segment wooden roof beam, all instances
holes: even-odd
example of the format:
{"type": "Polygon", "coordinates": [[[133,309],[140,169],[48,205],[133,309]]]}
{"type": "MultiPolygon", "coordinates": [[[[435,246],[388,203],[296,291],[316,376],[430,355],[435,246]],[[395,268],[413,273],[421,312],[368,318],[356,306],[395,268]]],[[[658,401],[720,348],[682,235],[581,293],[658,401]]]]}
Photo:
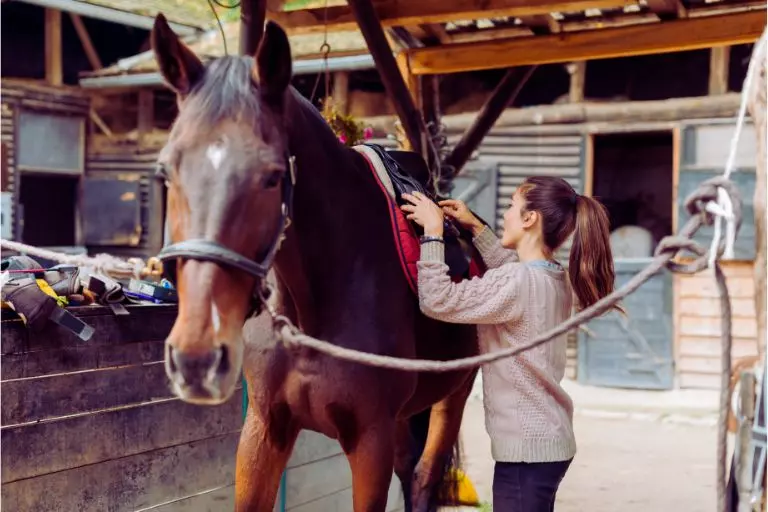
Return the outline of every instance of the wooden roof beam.
{"type": "MultiPolygon", "coordinates": [[[[374,8],[383,27],[429,24],[472,19],[485,19],[497,17],[515,17],[539,15],[545,15],[552,12],[574,12],[592,8],[605,9],[637,4],[632,0],[426,0],[413,1],[391,0],[374,0],[374,8]]],[[[267,17],[276,21],[291,33],[321,32],[325,30],[326,8],[312,8],[290,11],[269,11],[267,17]]],[[[349,5],[343,6],[331,6],[327,8],[327,26],[329,31],[359,29],[349,5]]]]}
{"type": "Polygon", "coordinates": [[[415,75],[441,74],[538,64],[545,64],[674,52],[754,42],[759,38],[766,25],[766,10],[762,9],[742,13],[675,20],[661,23],[651,23],[634,26],[500,40],[456,44],[433,48],[407,49],[410,68],[415,75]]]}

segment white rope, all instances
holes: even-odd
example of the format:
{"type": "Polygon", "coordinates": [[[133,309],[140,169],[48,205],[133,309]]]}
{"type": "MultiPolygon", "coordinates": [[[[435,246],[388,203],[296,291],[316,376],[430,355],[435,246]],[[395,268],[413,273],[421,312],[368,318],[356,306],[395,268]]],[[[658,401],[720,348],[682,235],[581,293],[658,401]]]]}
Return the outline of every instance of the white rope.
{"type": "Polygon", "coordinates": [[[58,262],[62,264],[80,267],[92,268],[95,272],[120,278],[131,277],[140,279],[147,274],[145,262],[138,258],[131,258],[126,261],[104,253],[98,254],[93,257],[79,254],[67,254],[8,240],[0,239],[0,247],[24,254],[58,262]]]}
{"type": "MultiPolygon", "coordinates": [[[[734,259],[735,233],[735,220],[731,202],[727,194],[722,188],[718,188],[718,202],[709,202],[706,206],[707,211],[715,215],[714,224],[714,233],[710,248],[708,263],[709,268],[712,269],[718,256],[722,235],[722,223],[724,218],[726,222],[726,238],[723,259],[734,259]]],[[[749,63],[747,73],[742,88],[740,106],[737,119],[736,128],[730,142],[730,148],[723,175],[724,179],[729,179],[734,169],[738,145],[746,117],[748,98],[757,66],[757,62],[765,58],[766,32],[764,32],[754,48],[752,57],[749,63]]]]}

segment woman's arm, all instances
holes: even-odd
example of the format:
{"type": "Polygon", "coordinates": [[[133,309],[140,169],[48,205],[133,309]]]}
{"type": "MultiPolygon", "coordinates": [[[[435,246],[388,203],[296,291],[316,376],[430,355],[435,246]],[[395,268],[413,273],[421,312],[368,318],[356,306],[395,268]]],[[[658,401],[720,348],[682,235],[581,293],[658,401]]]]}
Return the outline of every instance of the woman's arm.
{"type": "Polygon", "coordinates": [[[483,277],[454,283],[448,275],[448,268],[444,261],[444,245],[439,242],[426,242],[421,247],[421,256],[418,265],[418,281],[419,301],[422,312],[431,318],[454,323],[487,324],[505,323],[521,316],[522,308],[519,300],[524,281],[525,270],[522,265],[507,265],[489,270],[483,277]]]}
{"type": "Polygon", "coordinates": [[[519,261],[516,251],[504,248],[498,238],[488,226],[482,225],[481,229],[473,231],[474,236],[473,243],[479,252],[486,266],[490,269],[499,267],[507,263],[515,262],[519,261]]]}

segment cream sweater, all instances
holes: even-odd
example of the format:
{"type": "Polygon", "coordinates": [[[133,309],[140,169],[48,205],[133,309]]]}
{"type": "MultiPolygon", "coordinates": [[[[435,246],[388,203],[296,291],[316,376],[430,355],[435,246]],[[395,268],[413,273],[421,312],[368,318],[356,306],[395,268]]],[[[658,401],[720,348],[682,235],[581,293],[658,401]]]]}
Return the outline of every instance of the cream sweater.
{"type": "MultiPolygon", "coordinates": [[[[483,277],[454,283],[448,276],[443,243],[429,242],[422,245],[418,271],[419,300],[422,311],[430,317],[448,322],[477,324],[481,350],[485,352],[522,344],[567,319],[571,312],[572,300],[570,288],[563,270],[518,262],[514,251],[503,248],[491,230],[487,227],[473,240],[488,268],[483,277]]],[[[576,446],[572,422],[573,406],[570,398],[560,385],[566,366],[566,334],[517,356],[485,365],[482,369],[486,427],[491,439],[493,459],[500,462],[547,462],[568,460],[576,454],[576,446]]]]}

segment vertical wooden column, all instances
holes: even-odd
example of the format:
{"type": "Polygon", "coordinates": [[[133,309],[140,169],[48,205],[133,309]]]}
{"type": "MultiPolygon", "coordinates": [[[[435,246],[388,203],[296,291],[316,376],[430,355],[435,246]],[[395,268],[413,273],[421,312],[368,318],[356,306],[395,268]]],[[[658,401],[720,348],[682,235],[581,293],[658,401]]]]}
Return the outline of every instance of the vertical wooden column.
{"type": "Polygon", "coordinates": [[[708,93],[710,95],[718,95],[728,93],[728,79],[730,48],[729,46],[719,46],[711,48],[708,93]]]}
{"type": "Polygon", "coordinates": [[[349,106],[348,102],[349,96],[349,71],[338,71],[333,73],[333,82],[332,91],[333,102],[339,112],[346,115],[349,111],[349,106]]]}
{"type": "Polygon", "coordinates": [[[585,85],[586,61],[577,61],[567,65],[566,68],[570,76],[569,99],[570,103],[580,103],[584,101],[585,93],[585,85]]]}
{"type": "Polygon", "coordinates": [[[757,343],[758,353],[761,359],[766,357],[766,339],[768,335],[766,324],[766,309],[768,302],[766,287],[768,283],[766,268],[768,264],[768,255],[766,223],[766,188],[768,184],[766,177],[766,138],[768,134],[766,114],[766,88],[768,84],[766,78],[766,60],[768,53],[766,37],[768,32],[764,32],[754,49],[752,58],[755,67],[753,80],[749,93],[748,111],[752,118],[757,136],[757,153],[756,180],[753,203],[756,246],[756,255],[754,264],[755,282],[755,304],[757,323],[757,343]]]}
{"type": "Polygon", "coordinates": [[[145,142],[148,136],[151,135],[154,125],[154,90],[145,88],[139,90],[138,97],[138,120],[137,124],[138,130],[138,138],[140,143],[145,142]]]}
{"type": "Polygon", "coordinates": [[[61,21],[61,11],[47,8],[45,10],[45,25],[44,29],[45,45],[45,77],[47,82],[53,85],[61,85],[63,81],[62,46],[61,21]]]}
{"type": "Polygon", "coordinates": [[[254,55],[262,38],[266,14],[267,0],[242,0],[241,5],[239,51],[240,55],[254,55]]]}

